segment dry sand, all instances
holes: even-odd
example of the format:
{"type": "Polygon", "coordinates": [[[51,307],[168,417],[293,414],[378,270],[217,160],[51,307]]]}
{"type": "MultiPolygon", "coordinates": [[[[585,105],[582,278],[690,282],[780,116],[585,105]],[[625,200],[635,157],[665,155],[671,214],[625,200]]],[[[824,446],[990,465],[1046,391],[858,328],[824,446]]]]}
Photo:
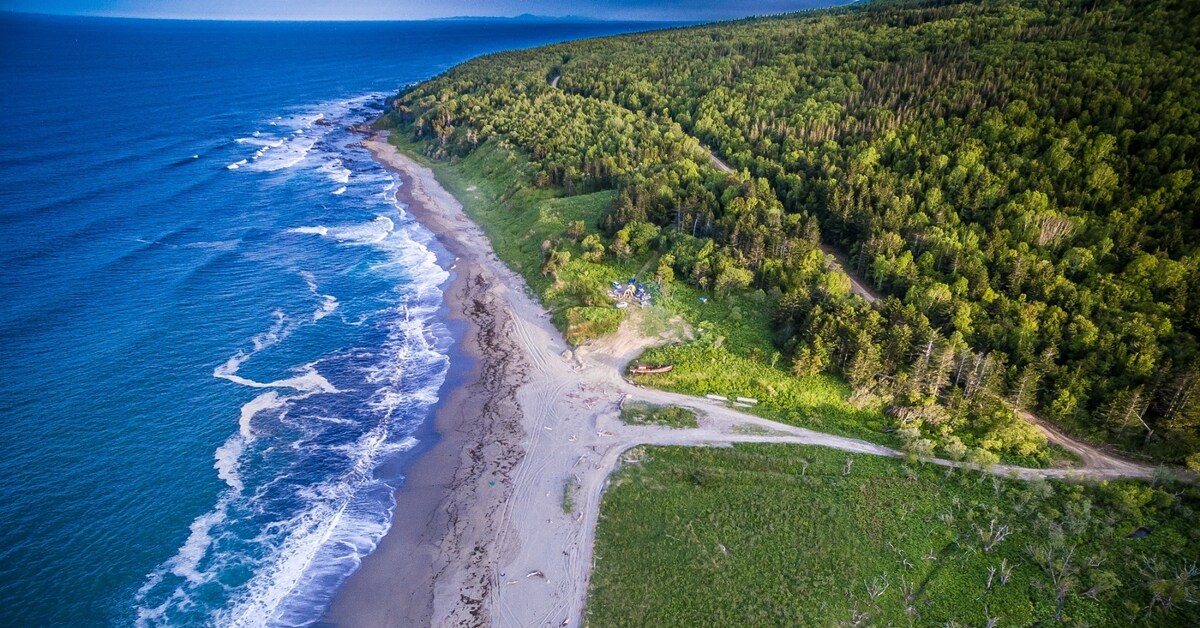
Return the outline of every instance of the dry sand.
{"type": "MultiPolygon", "coordinates": [[[[325,621],[346,626],[574,626],[582,624],[600,498],[608,476],[630,449],[638,445],[726,445],[736,442],[777,442],[821,445],[848,451],[888,456],[901,455],[893,449],[764,420],[712,401],[634,386],[621,376],[626,363],[655,341],[641,336],[628,321],[614,335],[571,353],[542,307],[529,297],[524,281],[498,260],[482,231],[464,215],[461,204],[438,184],[431,170],[397,152],[379,132],[363,142],[378,160],[403,178],[402,197],[414,215],[458,258],[448,300],[452,312],[466,320],[465,349],[476,356],[475,369],[438,410],[437,427],[446,436],[408,473],[412,481],[400,490],[393,529],[338,593],[325,621]],[[619,419],[619,405],[628,399],[691,407],[701,415],[698,429],[626,426],[619,419]],[[574,512],[564,513],[563,496],[566,483],[574,482],[574,512]]],[[[1073,469],[1028,470],[997,466],[994,472],[1025,477],[1150,477],[1154,469],[1138,465],[1103,466],[1103,460],[1091,459],[1101,464],[1073,469]]]]}

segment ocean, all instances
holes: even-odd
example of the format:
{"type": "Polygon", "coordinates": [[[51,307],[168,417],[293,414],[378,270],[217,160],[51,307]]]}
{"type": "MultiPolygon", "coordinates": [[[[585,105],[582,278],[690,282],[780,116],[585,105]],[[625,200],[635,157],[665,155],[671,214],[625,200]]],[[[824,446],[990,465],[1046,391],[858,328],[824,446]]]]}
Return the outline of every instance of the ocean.
{"type": "Polygon", "coordinates": [[[428,420],[457,357],[442,301],[448,261],[433,239],[394,199],[398,181],[372,161],[347,127],[376,118],[388,94],[482,53],[662,26],[642,23],[483,20],[375,23],[238,23],[47,17],[0,13],[0,373],[0,625],[303,625],[318,620],[333,592],[390,526],[394,489],[403,484],[405,463],[436,439],[428,420]]]}

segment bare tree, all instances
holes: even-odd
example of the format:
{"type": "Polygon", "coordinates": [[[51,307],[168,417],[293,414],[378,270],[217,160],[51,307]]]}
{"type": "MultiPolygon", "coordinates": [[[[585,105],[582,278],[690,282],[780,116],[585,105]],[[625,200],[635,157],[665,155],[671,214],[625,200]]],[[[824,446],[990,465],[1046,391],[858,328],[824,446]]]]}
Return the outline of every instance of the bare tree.
{"type": "Polygon", "coordinates": [[[1013,570],[1013,566],[1007,564],[1007,559],[1002,559],[999,572],[1000,574],[1000,584],[1004,585],[1007,584],[1013,570]]]}
{"type": "Polygon", "coordinates": [[[1045,216],[1039,223],[1038,245],[1042,247],[1055,243],[1069,236],[1074,230],[1074,224],[1068,217],[1057,215],[1045,216]]]}
{"type": "Polygon", "coordinates": [[[890,579],[886,573],[883,573],[873,579],[872,581],[863,583],[868,595],[872,601],[878,600],[886,591],[890,586],[890,579]]]}
{"type": "Polygon", "coordinates": [[[1137,387],[1131,390],[1123,391],[1117,395],[1108,408],[1105,417],[1111,426],[1120,430],[1127,429],[1139,424],[1145,432],[1145,438],[1148,443],[1155,430],[1144,420],[1149,406],[1141,387],[1137,387]]]}
{"type": "Polygon", "coordinates": [[[1200,592],[1197,588],[1200,571],[1196,564],[1182,564],[1173,570],[1168,566],[1153,558],[1143,558],[1139,570],[1145,578],[1145,585],[1153,597],[1145,609],[1148,614],[1157,611],[1169,611],[1182,604],[1200,604],[1200,592]]]}
{"type": "Polygon", "coordinates": [[[1061,621],[1064,604],[1067,596],[1077,585],[1078,566],[1072,563],[1076,546],[1068,547],[1053,540],[1044,545],[1036,546],[1032,544],[1028,545],[1026,549],[1034,563],[1038,565],[1050,580],[1056,597],[1056,603],[1055,622],[1061,621]]]}
{"type": "Polygon", "coordinates": [[[1005,524],[997,524],[996,520],[992,519],[987,530],[977,527],[977,530],[984,545],[984,551],[990,553],[993,548],[1007,537],[1011,533],[1011,529],[1005,524]]]}

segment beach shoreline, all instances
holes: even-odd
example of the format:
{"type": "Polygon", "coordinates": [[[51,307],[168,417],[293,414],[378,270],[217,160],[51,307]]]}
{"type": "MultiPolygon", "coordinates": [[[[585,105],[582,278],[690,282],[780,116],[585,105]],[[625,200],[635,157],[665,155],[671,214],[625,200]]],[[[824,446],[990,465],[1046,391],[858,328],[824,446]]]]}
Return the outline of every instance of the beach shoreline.
{"type": "MultiPolygon", "coordinates": [[[[460,202],[440,185],[432,170],[398,151],[383,132],[372,132],[362,143],[380,163],[400,177],[403,183],[398,198],[456,259],[452,268],[455,276],[445,295],[450,312],[467,324],[460,349],[475,359],[474,369],[437,409],[435,421],[444,438],[409,469],[412,481],[397,492],[397,510],[390,531],[337,593],[323,624],[343,626],[447,625],[580,625],[583,619],[600,501],[609,476],[628,449],[643,444],[712,444],[772,439],[737,433],[735,426],[746,422],[779,425],[726,409],[711,408],[705,400],[635,386],[623,379],[624,366],[648,347],[670,339],[643,336],[629,319],[615,333],[573,350],[550,323],[549,313],[531,296],[523,279],[498,259],[484,231],[467,217],[460,202]],[[620,405],[627,398],[695,407],[701,414],[701,430],[623,425],[619,417],[620,405]],[[573,507],[565,507],[565,495],[573,488],[573,507]]],[[[795,442],[814,442],[885,455],[899,454],[867,443],[822,435],[787,426],[795,442]]]]}
{"type": "MultiPolygon", "coordinates": [[[[512,484],[504,479],[521,458],[519,412],[512,394],[520,384],[520,354],[512,348],[504,329],[508,319],[503,309],[495,306],[475,255],[461,240],[447,236],[447,224],[410,170],[398,168],[372,150],[379,162],[402,179],[396,198],[417,221],[434,233],[440,246],[450,253],[452,276],[443,292],[448,323],[458,327],[451,368],[431,420],[437,440],[405,469],[405,482],[395,493],[396,505],[389,530],[355,572],[337,590],[320,626],[367,626],[432,625],[434,615],[434,586],[453,568],[461,568],[466,538],[478,538],[479,507],[491,503],[493,509],[506,499],[512,484]]],[[[476,573],[477,604],[481,606],[486,596],[487,579],[476,573]]]]}

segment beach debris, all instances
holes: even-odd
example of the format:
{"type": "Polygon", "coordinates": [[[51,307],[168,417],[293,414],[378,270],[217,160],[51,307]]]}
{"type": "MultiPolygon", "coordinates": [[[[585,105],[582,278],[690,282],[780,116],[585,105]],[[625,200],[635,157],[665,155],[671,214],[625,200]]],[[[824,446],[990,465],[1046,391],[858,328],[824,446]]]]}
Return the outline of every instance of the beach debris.
{"type": "Polygon", "coordinates": [[[548,426],[543,426],[543,429],[547,431],[553,431],[553,428],[552,428],[548,426]]]}
{"type": "Polygon", "coordinates": [[[673,368],[673,365],[648,365],[638,364],[630,369],[630,372],[634,374],[654,374],[670,372],[673,368]]]}
{"type": "Polygon", "coordinates": [[[618,301],[614,306],[618,309],[623,309],[628,307],[628,303],[625,301],[618,301]]]}
{"type": "Polygon", "coordinates": [[[610,432],[605,430],[597,431],[597,435],[603,437],[610,437],[614,435],[614,434],[610,432]]]}
{"type": "Polygon", "coordinates": [[[528,573],[525,577],[527,578],[536,577],[541,578],[545,578],[545,574],[539,570],[535,570],[528,573]]]}

